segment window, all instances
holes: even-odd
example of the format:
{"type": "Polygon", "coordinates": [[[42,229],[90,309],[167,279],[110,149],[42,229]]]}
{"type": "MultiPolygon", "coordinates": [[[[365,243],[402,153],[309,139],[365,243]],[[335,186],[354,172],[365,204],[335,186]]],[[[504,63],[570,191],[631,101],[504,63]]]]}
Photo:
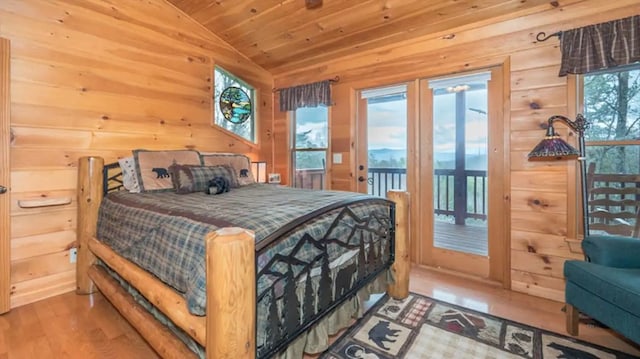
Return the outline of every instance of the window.
{"type": "Polygon", "coordinates": [[[587,163],[587,181],[590,234],[635,235],[636,214],[640,206],[640,182],[637,177],[640,172],[640,64],[605,71],[584,76],[584,114],[591,125],[585,132],[587,163]]]}
{"type": "Polygon", "coordinates": [[[326,162],[328,143],[328,108],[323,106],[312,108],[298,108],[293,114],[292,128],[293,135],[292,148],[293,178],[292,185],[299,188],[318,189],[324,189],[325,185],[326,166],[326,162]]]}
{"type": "Polygon", "coordinates": [[[250,141],[255,143],[255,89],[250,85],[216,65],[215,69],[214,78],[215,91],[214,94],[214,123],[218,126],[234,133],[250,141]]]}

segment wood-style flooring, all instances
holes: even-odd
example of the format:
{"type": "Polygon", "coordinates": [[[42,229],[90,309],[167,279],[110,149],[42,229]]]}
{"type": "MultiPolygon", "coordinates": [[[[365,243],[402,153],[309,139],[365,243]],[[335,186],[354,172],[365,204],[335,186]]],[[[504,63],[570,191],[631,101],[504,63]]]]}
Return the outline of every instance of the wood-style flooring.
{"type": "MultiPolygon", "coordinates": [[[[0,317],[0,359],[11,358],[146,358],[158,357],[137,333],[100,294],[89,296],[77,296],[72,292],[17,308],[0,317]]],[[[422,268],[414,267],[411,273],[411,291],[494,315],[564,334],[565,322],[561,303],[509,291],[475,280],[422,268]]],[[[580,325],[580,339],[631,353],[640,356],[640,349],[609,330],[580,325]]]]}
{"type": "Polygon", "coordinates": [[[488,230],[486,225],[458,225],[436,220],[434,223],[434,245],[435,247],[484,256],[488,256],[488,230]]]}

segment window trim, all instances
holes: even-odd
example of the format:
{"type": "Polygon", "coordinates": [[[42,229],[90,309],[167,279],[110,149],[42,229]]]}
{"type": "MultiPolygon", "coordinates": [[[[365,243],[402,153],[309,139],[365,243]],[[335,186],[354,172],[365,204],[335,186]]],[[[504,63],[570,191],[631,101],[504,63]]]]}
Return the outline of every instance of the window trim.
{"type": "MultiPolygon", "coordinates": [[[[570,118],[574,118],[579,113],[585,113],[584,92],[584,81],[586,76],[607,74],[633,70],[640,70],[640,62],[612,68],[604,69],[585,74],[576,75],[568,74],[568,107],[570,118]],[[572,92],[575,96],[571,96],[572,92]]],[[[582,210],[582,201],[581,186],[577,183],[580,172],[580,161],[576,161],[576,165],[570,167],[568,174],[569,178],[576,178],[575,185],[575,191],[568,191],[568,194],[574,194],[576,200],[572,201],[571,195],[568,195],[568,201],[575,203],[575,207],[571,205],[567,206],[568,212],[568,223],[576,223],[575,229],[568,225],[567,238],[584,239],[585,235],[583,232],[582,216],[577,216],[582,210]],[[575,236],[572,236],[572,230],[575,231],[575,236]]],[[[585,151],[588,147],[601,146],[640,146],[640,140],[625,139],[623,140],[599,140],[585,141],[585,151]]],[[[586,158],[584,164],[586,167],[586,158]]]]}
{"type": "Polygon", "coordinates": [[[256,86],[252,85],[238,76],[230,72],[224,68],[214,63],[211,70],[212,80],[212,84],[210,92],[211,106],[211,126],[221,131],[239,141],[253,148],[258,149],[260,148],[259,129],[259,114],[256,106],[260,99],[259,96],[259,92],[256,86]],[[218,99],[216,95],[215,76],[216,69],[218,70],[227,76],[233,77],[236,81],[242,85],[252,89],[252,94],[250,95],[252,103],[252,123],[253,141],[246,138],[216,123],[216,111],[219,111],[218,99]]]}
{"type": "Polygon", "coordinates": [[[306,148],[296,148],[296,132],[297,116],[296,111],[289,111],[288,114],[290,129],[289,134],[290,138],[289,151],[290,181],[290,186],[295,188],[295,179],[296,171],[295,158],[296,152],[316,152],[325,151],[325,173],[323,183],[323,189],[330,189],[329,185],[331,182],[330,175],[331,177],[331,163],[330,159],[331,139],[331,107],[327,105],[327,143],[326,147],[306,148]]]}

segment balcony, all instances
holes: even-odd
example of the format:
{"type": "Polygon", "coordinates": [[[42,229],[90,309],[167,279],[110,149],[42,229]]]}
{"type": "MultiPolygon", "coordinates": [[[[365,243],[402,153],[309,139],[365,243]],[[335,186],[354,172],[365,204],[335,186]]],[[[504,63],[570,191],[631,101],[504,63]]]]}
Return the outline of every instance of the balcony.
{"type": "Polygon", "coordinates": [[[296,170],[294,175],[293,182],[293,187],[298,188],[321,190],[325,188],[325,168],[309,168],[307,169],[302,169],[296,170]]]}
{"type": "MultiPolygon", "coordinates": [[[[488,255],[486,226],[488,202],[487,171],[474,170],[435,169],[434,174],[434,190],[433,194],[435,219],[434,238],[434,243],[436,247],[482,255],[488,255]]],[[[405,168],[368,168],[368,193],[375,196],[384,197],[389,189],[406,189],[407,176],[405,168]]],[[[324,168],[297,170],[294,177],[294,186],[299,188],[314,189],[324,189],[325,173],[324,168]]]]}

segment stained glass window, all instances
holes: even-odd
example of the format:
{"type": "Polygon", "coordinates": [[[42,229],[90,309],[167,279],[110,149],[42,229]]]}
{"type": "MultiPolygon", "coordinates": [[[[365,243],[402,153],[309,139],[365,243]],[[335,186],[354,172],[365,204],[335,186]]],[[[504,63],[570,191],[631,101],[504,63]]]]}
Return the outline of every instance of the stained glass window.
{"type": "Polygon", "coordinates": [[[252,86],[220,67],[215,66],[214,83],[215,87],[214,98],[215,107],[214,114],[214,123],[219,126],[240,136],[252,142],[255,142],[255,112],[254,108],[255,98],[255,90],[252,86]]]}

